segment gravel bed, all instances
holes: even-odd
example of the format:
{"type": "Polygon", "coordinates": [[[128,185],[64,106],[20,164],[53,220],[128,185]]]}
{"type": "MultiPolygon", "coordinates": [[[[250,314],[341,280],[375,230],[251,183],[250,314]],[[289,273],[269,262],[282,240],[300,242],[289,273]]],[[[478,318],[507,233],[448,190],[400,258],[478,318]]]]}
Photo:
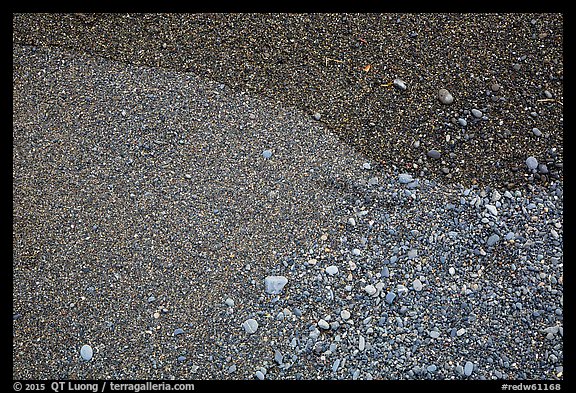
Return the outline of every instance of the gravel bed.
{"type": "MultiPolygon", "coordinates": [[[[210,74],[142,61],[122,62],[116,57],[56,46],[25,45],[22,33],[34,28],[24,21],[47,16],[16,15],[13,63],[13,378],[27,379],[563,379],[563,206],[561,80],[562,58],[550,51],[551,59],[539,61],[516,48],[499,78],[474,75],[483,81],[465,94],[461,83],[437,83],[429,97],[417,88],[417,78],[400,55],[389,83],[395,104],[387,110],[400,129],[417,113],[424,124],[451,124],[458,128],[431,139],[417,126],[418,139],[410,132],[392,132],[393,138],[366,147],[347,139],[332,123],[338,112],[319,95],[309,94],[307,99],[318,99],[312,110],[280,93],[275,100],[260,90],[275,93],[258,77],[259,89],[221,77],[227,67],[210,74]],[[478,141],[512,129],[516,139],[489,145],[483,156],[474,142],[452,152],[440,145],[466,136],[464,130],[486,133],[478,141]],[[449,161],[460,154],[465,164],[458,171],[449,161]],[[508,163],[500,167],[494,162],[496,152],[508,163]],[[531,79],[511,76],[527,70],[531,79]],[[531,91],[521,106],[521,95],[519,91],[531,91]],[[489,94],[483,95],[482,83],[488,83],[489,94]],[[401,102],[404,94],[411,94],[410,102],[401,102]],[[497,124],[511,121],[509,129],[497,124]]],[[[543,45],[561,40],[555,27],[559,16],[521,14],[494,28],[497,32],[510,23],[522,26],[520,37],[531,36],[543,45]]],[[[385,22],[402,28],[401,42],[420,42],[429,36],[414,25],[416,16],[405,15],[385,22]]],[[[96,29],[103,21],[100,16],[65,16],[96,29]]],[[[231,22],[236,16],[198,15],[185,20],[231,22]]],[[[491,16],[469,23],[473,32],[505,17],[491,16]]],[[[380,26],[371,16],[362,22],[351,17],[353,32],[365,23],[380,26]]],[[[43,45],[58,39],[62,25],[55,25],[43,45]]],[[[363,40],[373,42],[375,32],[367,29],[363,40]]],[[[288,16],[265,16],[262,21],[283,20],[288,16]]],[[[325,26],[331,26],[336,16],[326,16],[325,26]]],[[[251,26],[251,17],[238,27],[251,26]]],[[[440,75],[449,72],[440,62],[440,75]]],[[[466,48],[481,50],[479,42],[466,48]]]]}

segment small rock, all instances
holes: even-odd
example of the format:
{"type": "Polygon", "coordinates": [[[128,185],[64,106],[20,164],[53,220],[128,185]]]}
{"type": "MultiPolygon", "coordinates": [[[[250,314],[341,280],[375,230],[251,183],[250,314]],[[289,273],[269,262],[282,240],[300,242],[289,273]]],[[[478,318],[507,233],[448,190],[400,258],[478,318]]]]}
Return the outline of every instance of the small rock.
{"type": "Polygon", "coordinates": [[[365,163],[363,163],[363,168],[367,170],[370,170],[371,168],[371,164],[367,162],[365,163]]]}
{"type": "Polygon", "coordinates": [[[270,150],[264,150],[262,153],[263,157],[267,159],[271,157],[272,155],[272,151],[270,150]]]}
{"type": "Polygon", "coordinates": [[[314,120],[319,121],[321,118],[321,114],[317,112],[313,114],[313,116],[314,120]]]}
{"type": "Polygon", "coordinates": [[[466,333],[466,329],[465,328],[462,328],[458,329],[456,333],[458,337],[459,337],[466,333]]]}
{"type": "Polygon", "coordinates": [[[157,299],[152,295],[150,296],[149,296],[147,300],[149,304],[150,303],[151,303],[155,301],[157,299]]]}
{"type": "Polygon", "coordinates": [[[538,166],[538,162],[536,158],[531,156],[526,159],[526,166],[531,170],[536,169],[538,166]]]}
{"type": "Polygon", "coordinates": [[[382,269],[381,274],[382,277],[388,278],[390,274],[389,272],[389,268],[386,266],[385,265],[382,269]]]}
{"type": "Polygon", "coordinates": [[[247,319],[242,325],[246,333],[250,334],[254,334],[258,328],[258,323],[256,320],[252,319],[247,319]]]}
{"type": "Polygon", "coordinates": [[[340,314],[341,318],[344,320],[348,320],[351,316],[350,312],[347,310],[342,310],[340,314]]]}
{"type": "Polygon", "coordinates": [[[465,119],[461,118],[459,118],[458,121],[459,125],[463,127],[466,127],[467,125],[467,121],[465,119]]]}
{"type": "Polygon", "coordinates": [[[228,298],[225,300],[225,304],[230,307],[233,307],[234,305],[235,304],[233,299],[229,298],[228,298]]]}
{"type": "Polygon", "coordinates": [[[539,137],[543,134],[542,133],[538,128],[534,128],[533,127],[532,132],[535,136],[539,137]]]}
{"type": "Polygon", "coordinates": [[[288,280],[286,277],[282,276],[269,276],[265,278],[265,291],[270,294],[280,294],[282,291],[283,287],[287,284],[288,280]]]}
{"type": "Polygon", "coordinates": [[[325,268],[326,273],[332,276],[338,273],[338,267],[334,265],[325,268]]]}
{"type": "Polygon", "coordinates": [[[174,330],[173,336],[177,336],[184,333],[184,330],[180,328],[178,328],[174,330]]]}
{"type": "Polygon", "coordinates": [[[439,337],[440,335],[439,331],[433,330],[429,332],[429,336],[434,339],[439,337]]]}
{"type": "Polygon", "coordinates": [[[488,246],[492,246],[497,243],[500,239],[499,235],[495,234],[493,234],[488,238],[487,243],[488,246]]]}
{"type": "Polygon", "coordinates": [[[326,330],[330,329],[330,325],[323,319],[320,319],[317,324],[322,329],[326,330]]]}
{"type": "Polygon", "coordinates": [[[373,285],[369,284],[364,289],[364,290],[369,296],[373,296],[377,291],[375,287],[373,285]]]}
{"type": "Polygon", "coordinates": [[[357,248],[355,248],[352,250],[352,254],[355,256],[357,256],[361,255],[361,250],[357,248]]]}
{"type": "Polygon", "coordinates": [[[283,363],[283,357],[282,353],[278,350],[275,350],[274,360],[280,365],[283,363]]]}
{"type": "Polygon", "coordinates": [[[417,291],[421,291],[423,287],[423,286],[422,282],[418,279],[415,279],[412,284],[414,290],[417,291]]]}
{"type": "Polygon", "coordinates": [[[448,105],[453,103],[454,99],[453,97],[449,91],[443,88],[439,90],[438,95],[439,100],[444,104],[448,105]]]}
{"type": "Polygon", "coordinates": [[[88,361],[93,357],[93,351],[91,346],[86,344],[81,347],[80,354],[83,360],[88,361]]]}
{"type": "Polygon", "coordinates": [[[187,359],[186,356],[180,355],[182,356],[180,356],[176,359],[180,362],[182,362],[186,360],[187,359]]]}
{"type": "Polygon", "coordinates": [[[450,267],[449,270],[450,275],[454,275],[455,273],[455,269],[452,267],[450,267]]]}
{"type": "Polygon", "coordinates": [[[233,373],[237,370],[237,366],[235,365],[231,365],[227,370],[227,371],[229,374],[233,373]]]}
{"type": "Polygon", "coordinates": [[[360,336],[359,339],[359,350],[362,351],[365,349],[365,338],[362,336],[360,336]]]}
{"type": "Polygon", "coordinates": [[[409,174],[405,173],[401,173],[403,174],[399,174],[398,178],[400,183],[402,184],[406,184],[411,182],[413,181],[413,177],[409,174]]]}
{"type": "Polygon", "coordinates": [[[255,376],[260,380],[264,380],[265,377],[263,373],[259,370],[257,372],[256,370],[255,376]]]}
{"type": "Polygon", "coordinates": [[[440,158],[441,154],[437,150],[431,149],[433,150],[429,150],[427,154],[428,156],[434,159],[436,159],[440,158]]]}
{"type": "Polygon", "coordinates": [[[472,374],[474,365],[473,364],[472,362],[468,361],[465,364],[464,369],[464,373],[466,376],[470,376],[472,374]]]}
{"type": "Polygon", "coordinates": [[[547,90],[546,91],[545,89],[544,94],[547,97],[545,98],[552,99],[553,97],[553,96],[551,92],[547,90]]]}
{"type": "Polygon", "coordinates": [[[394,300],[396,298],[396,294],[393,292],[388,292],[385,298],[385,301],[389,304],[391,304],[394,300]]]}
{"type": "Polygon", "coordinates": [[[427,367],[427,371],[431,373],[435,372],[437,370],[437,366],[435,365],[431,365],[427,367]]]}
{"type": "Polygon", "coordinates": [[[476,109],[472,109],[471,112],[473,116],[477,118],[481,118],[483,114],[482,113],[480,110],[476,109]]]}
{"type": "Polygon", "coordinates": [[[400,90],[406,90],[407,87],[404,81],[400,79],[395,79],[393,82],[394,87],[395,87],[400,90]]]}
{"type": "Polygon", "coordinates": [[[494,92],[498,92],[500,90],[501,86],[497,83],[492,83],[491,86],[491,90],[494,92]]]}
{"type": "Polygon", "coordinates": [[[497,216],[498,214],[498,212],[496,206],[488,204],[485,205],[486,208],[492,215],[497,216]]]}

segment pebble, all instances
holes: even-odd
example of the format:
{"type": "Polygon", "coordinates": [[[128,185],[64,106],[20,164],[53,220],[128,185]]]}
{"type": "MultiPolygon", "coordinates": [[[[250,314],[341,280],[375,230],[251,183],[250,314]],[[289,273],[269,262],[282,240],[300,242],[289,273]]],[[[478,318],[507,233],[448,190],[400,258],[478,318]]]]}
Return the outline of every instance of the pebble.
{"type": "Polygon", "coordinates": [[[364,289],[365,292],[370,296],[374,295],[377,291],[375,287],[373,285],[369,284],[364,289]]]}
{"type": "Polygon", "coordinates": [[[427,367],[427,371],[431,373],[435,372],[437,370],[437,366],[435,365],[431,365],[427,367]]]}
{"type": "Polygon", "coordinates": [[[258,328],[258,322],[254,319],[247,319],[242,325],[246,333],[250,334],[254,334],[258,328]]]}
{"type": "Polygon", "coordinates": [[[472,362],[468,361],[465,364],[464,369],[464,373],[466,376],[470,376],[472,374],[474,365],[473,364],[472,362]]]}
{"type": "Polygon", "coordinates": [[[500,239],[499,235],[495,234],[493,234],[488,238],[487,243],[488,246],[492,246],[497,243],[500,239]]]}
{"type": "Polygon", "coordinates": [[[450,267],[449,270],[450,275],[454,275],[455,273],[455,269],[452,267],[450,267]]]}
{"type": "Polygon", "coordinates": [[[320,319],[317,323],[318,326],[322,329],[326,330],[330,329],[330,325],[324,319],[320,319]]]}
{"type": "Polygon", "coordinates": [[[332,276],[337,274],[338,272],[338,267],[334,265],[333,265],[326,267],[325,272],[326,270],[326,273],[332,276]]]}
{"type": "Polygon", "coordinates": [[[259,370],[257,372],[256,370],[255,376],[260,380],[264,380],[265,377],[263,373],[259,370]]]}
{"type": "Polygon", "coordinates": [[[448,105],[453,103],[454,99],[453,97],[449,91],[443,88],[439,90],[438,95],[439,100],[444,104],[448,105]]]}
{"type": "Polygon", "coordinates": [[[184,330],[180,328],[178,328],[174,330],[173,336],[176,336],[184,333],[184,330]]]}
{"type": "Polygon", "coordinates": [[[459,117],[458,122],[461,125],[459,126],[466,127],[467,125],[467,121],[465,119],[461,118],[460,119],[459,117]]]}
{"type": "Polygon", "coordinates": [[[235,301],[230,298],[228,298],[225,300],[225,304],[230,307],[233,307],[235,303],[233,302],[235,301]]]}
{"type": "Polygon", "coordinates": [[[361,250],[357,248],[355,248],[352,250],[352,254],[355,256],[357,256],[361,255],[361,250]]]}
{"type": "Polygon", "coordinates": [[[543,134],[542,133],[538,128],[534,128],[533,127],[532,132],[535,136],[539,137],[543,134]]]}
{"type": "Polygon", "coordinates": [[[396,294],[393,292],[388,292],[385,298],[385,301],[389,304],[391,304],[394,300],[396,298],[396,294]]]}
{"type": "Polygon", "coordinates": [[[409,174],[405,173],[402,173],[398,175],[399,182],[402,184],[406,184],[411,182],[413,181],[413,177],[409,174]]]}
{"type": "Polygon", "coordinates": [[[480,110],[476,109],[472,109],[471,112],[473,116],[477,118],[481,118],[483,114],[480,110]]]}
{"type": "Polygon", "coordinates": [[[429,332],[429,336],[434,339],[439,337],[440,335],[439,331],[433,330],[429,332]]]}
{"type": "Polygon", "coordinates": [[[280,294],[282,291],[283,287],[287,284],[288,280],[286,277],[282,276],[269,276],[265,278],[265,291],[270,294],[280,294]]]}
{"type": "Polygon", "coordinates": [[[332,371],[335,372],[337,371],[339,367],[341,362],[340,359],[336,359],[333,364],[332,367],[332,371]]]}
{"type": "Polygon", "coordinates": [[[187,359],[186,356],[180,355],[182,356],[180,356],[176,359],[180,362],[182,362],[186,360],[187,359]]]}
{"type": "Polygon", "coordinates": [[[270,150],[264,150],[262,153],[263,157],[267,159],[271,157],[272,155],[272,151],[270,150]]]}
{"type": "Polygon", "coordinates": [[[319,121],[321,118],[321,114],[317,112],[313,114],[313,116],[314,120],[319,121]]]}
{"type": "Polygon", "coordinates": [[[347,310],[342,310],[340,314],[341,318],[344,320],[348,320],[351,316],[350,312],[347,310]]]}
{"type": "Polygon", "coordinates": [[[466,329],[465,328],[462,328],[458,329],[456,333],[458,337],[461,336],[466,333],[466,329]]]}
{"type": "Polygon", "coordinates": [[[275,350],[274,360],[280,365],[283,364],[283,355],[279,350],[275,350]]]}
{"type": "Polygon", "coordinates": [[[423,286],[422,282],[418,279],[415,279],[412,284],[414,290],[417,291],[421,291],[423,287],[423,286]]]}
{"type": "Polygon", "coordinates": [[[434,159],[436,159],[440,158],[441,154],[437,150],[431,149],[433,150],[429,150],[427,154],[428,156],[434,159]]]}
{"type": "Polygon", "coordinates": [[[88,361],[92,359],[93,355],[93,351],[91,346],[86,344],[81,347],[80,354],[83,360],[88,361]]]}
{"type": "Polygon", "coordinates": [[[545,95],[547,99],[552,99],[553,97],[552,93],[550,91],[546,90],[544,91],[544,95],[545,95]]]}
{"type": "Polygon", "coordinates": [[[538,166],[538,162],[536,158],[532,156],[531,156],[526,159],[526,166],[531,170],[536,169],[538,166]]]}
{"type": "Polygon", "coordinates": [[[237,366],[235,365],[230,365],[232,366],[228,367],[227,371],[229,374],[233,373],[237,370],[237,366]]]}
{"type": "Polygon", "coordinates": [[[383,277],[388,278],[390,276],[389,269],[387,266],[385,266],[382,268],[381,275],[383,277]]]}
{"type": "Polygon", "coordinates": [[[364,164],[362,165],[364,169],[369,170],[371,169],[371,164],[367,162],[366,163],[362,163],[364,164]]]}
{"type": "Polygon", "coordinates": [[[394,87],[401,90],[406,90],[407,87],[404,81],[400,79],[395,79],[393,82],[394,87]]]}
{"type": "Polygon", "coordinates": [[[498,212],[496,206],[488,204],[486,204],[485,207],[493,216],[497,216],[498,214],[498,212]]]}
{"type": "Polygon", "coordinates": [[[147,303],[151,303],[155,301],[156,299],[153,295],[149,297],[148,297],[147,301],[149,302],[147,303]]]}

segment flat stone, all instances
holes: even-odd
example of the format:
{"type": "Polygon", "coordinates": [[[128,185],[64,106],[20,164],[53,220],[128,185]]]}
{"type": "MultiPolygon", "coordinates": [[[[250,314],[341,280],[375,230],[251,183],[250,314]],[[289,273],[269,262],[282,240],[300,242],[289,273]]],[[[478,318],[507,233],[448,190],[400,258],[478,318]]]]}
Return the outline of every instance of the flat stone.
{"type": "Polygon", "coordinates": [[[317,324],[322,329],[326,330],[330,329],[330,325],[324,319],[320,319],[317,324]]]}
{"type": "Polygon", "coordinates": [[[438,338],[440,335],[441,334],[437,331],[433,330],[429,332],[429,336],[432,338],[438,338]]]}
{"type": "Polygon", "coordinates": [[[486,204],[485,207],[492,215],[497,216],[498,214],[498,212],[496,206],[488,204],[486,204]]]}
{"type": "Polygon", "coordinates": [[[263,157],[267,159],[271,157],[272,155],[272,154],[271,150],[264,150],[262,153],[263,157]]]}
{"type": "Polygon", "coordinates": [[[372,285],[370,284],[365,287],[364,286],[364,290],[369,296],[373,296],[377,291],[375,287],[372,285]]]}
{"type": "Polygon", "coordinates": [[[497,243],[500,239],[499,235],[495,234],[493,234],[488,238],[487,243],[488,246],[492,246],[497,243]]]}
{"type": "Polygon", "coordinates": [[[414,290],[417,291],[421,291],[423,287],[423,286],[422,282],[418,279],[415,279],[412,284],[414,290]]]}
{"type": "Polygon", "coordinates": [[[265,278],[265,291],[270,294],[280,294],[282,291],[283,287],[287,284],[288,280],[286,277],[282,276],[269,276],[265,278]]]}
{"type": "Polygon", "coordinates": [[[283,364],[283,355],[279,350],[275,350],[274,360],[280,365],[283,364]]]}
{"type": "Polygon", "coordinates": [[[93,351],[91,346],[86,344],[81,347],[80,354],[83,360],[88,361],[93,357],[93,351]]]}
{"type": "Polygon", "coordinates": [[[237,366],[235,365],[230,365],[232,366],[228,367],[227,371],[229,374],[233,373],[237,370],[237,366]]]}
{"type": "Polygon", "coordinates": [[[180,328],[178,328],[174,330],[173,336],[176,336],[184,333],[184,330],[180,328]]]}
{"type": "Polygon", "coordinates": [[[256,320],[252,319],[247,319],[242,325],[246,333],[250,334],[254,334],[258,328],[258,323],[256,320]]]}
{"type": "Polygon", "coordinates": [[[230,298],[228,298],[225,300],[225,304],[230,307],[233,307],[235,303],[233,302],[235,301],[230,298]]]}
{"type": "Polygon", "coordinates": [[[338,272],[338,267],[334,265],[333,265],[326,267],[325,272],[326,270],[326,273],[332,276],[337,274],[338,272]]]}
{"type": "Polygon", "coordinates": [[[256,370],[255,376],[260,380],[264,380],[265,377],[263,373],[259,370],[257,372],[256,370]]]}
{"type": "Polygon", "coordinates": [[[441,153],[436,150],[432,149],[433,150],[429,150],[427,154],[428,156],[434,159],[439,159],[441,155],[441,153]]]}
{"type": "Polygon", "coordinates": [[[391,304],[394,300],[396,298],[396,294],[393,292],[388,292],[385,298],[385,301],[389,304],[391,304]]]}
{"type": "Polygon", "coordinates": [[[398,175],[399,182],[402,184],[406,184],[411,182],[413,181],[413,177],[409,174],[405,173],[402,173],[398,175]]]}
{"type": "Polygon", "coordinates": [[[543,134],[542,133],[538,128],[534,128],[533,127],[532,132],[535,136],[539,137],[543,134]]]}

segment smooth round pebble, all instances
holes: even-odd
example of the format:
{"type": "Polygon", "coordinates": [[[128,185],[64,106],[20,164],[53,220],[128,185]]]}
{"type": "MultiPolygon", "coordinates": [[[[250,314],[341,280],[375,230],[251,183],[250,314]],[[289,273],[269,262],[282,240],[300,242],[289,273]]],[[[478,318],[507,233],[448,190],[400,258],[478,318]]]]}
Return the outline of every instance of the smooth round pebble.
{"type": "Polygon", "coordinates": [[[453,97],[449,91],[443,88],[439,90],[438,95],[439,100],[444,104],[448,105],[453,103],[454,99],[453,97]]]}
{"type": "Polygon", "coordinates": [[[427,154],[428,156],[434,159],[439,159],[441,155],[437,150],[431,149],[433,150],[429,150],[427,154]]]}
{"type": "Polygon", "coordinates": [[[247,319],[242,325],[246,333],[250,334],[254,334],[258,328],[258,323],[256,320],[252,319],[247,319]]]}
{"type": "Polygon", "coordinates": [[[531,156],[527,158],[525,163],[528,168],[528,169],[532,170],[537,168],[538,166],[538,162],[536,158],[532,156],[531,156]]]}
{"type": "Polygon", "coordinates": [[[474,365],[473,364],[472,362],[468,361],[465,364],[464,369],[464,373],[466,376],[470,376],[472,374],[474,365]]]}
{"type": "Polygon", "coordinates": [[[88,361],[93,357],[93,351],[91,346],[86,344],[81,347],[80,354],[83,360],[88,361]]]}
{"type": "Polygon", "coordinates": [[[272,155],[272,151],[270,150],[264,150],[262,153],[263,157],[267,159],[271,157],[272,155]]]}
{"type": "Polygon", "coordinates": [[[338,267],[334,265],[333,265],[326,267],[325,272],[326,270],[326,273],[332,276],[337,274],[338,272],[338,267]]]}
{"type": "Polygon", "coordinates": [[[394,88],[395,87],[400,90],[406,90],[407,87],[404,81],[398,78],[393,81],[394,88]]]}

